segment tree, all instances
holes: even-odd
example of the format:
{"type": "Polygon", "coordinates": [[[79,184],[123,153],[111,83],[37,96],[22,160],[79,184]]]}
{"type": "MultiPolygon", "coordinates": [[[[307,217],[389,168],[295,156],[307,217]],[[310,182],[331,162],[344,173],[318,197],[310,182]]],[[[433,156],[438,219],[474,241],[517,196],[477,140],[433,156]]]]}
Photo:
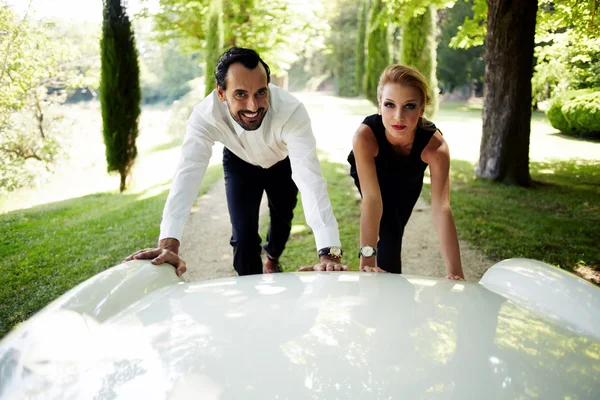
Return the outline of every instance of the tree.
{"type": "Polygon", "coordinates": [[[384,25],[395,24],[402,27],[402,54],[399,60],[403,63],[412,65],[425,75],[432,90],[432,103],[427,112],[430,117],[437,107],[437,101],[438,91],[437,86],[435,53],[436,49],[435,32],[435,10],[439,7],[448,7],[453,5],[454,0],[388,0],[385,4],[384,18],[379,21],[384,25]]]}
{"type": "Polygon", "coordinates": [[[331,27],[330,33],[326,41],[326,48],[329,55],[330,63],[336,86],[336,93],[341,96],[353,96],[357,95],[355,82],[356,52],[357,32],[359,20],[357,13],[347,11],[356,8],[357,0],[336,0],[333,8],[329,14],[329,24],[331,27]]]}
{"type": "Polygon", "coordinates": [[[222,0],[212,0],[211,2],[207,20],[207,35],[205,55],[205,97],[215,89],[214,79],[212,74],[216,67],[219,57],[223,50],[223,43],[224,39],[222,9],[222,0]]]}
{"type": "Polygon", "coordinates": [[[103,124],[103,133],[106,150],[107,168],[108,172],[118,171],[120,175],[120,192],[126,190],[126,180],[137,155],[136,140],[138,133],[138,121],[141,110],[140,106],[141,94],[139,82],[139,73],[138,56],[133,32],[130,21],[120,0],[104,0],[104,8],[101,45],[101,73],[100,96],[103,124]]]}
{"type": "Polygon", "coordinates": [[[136,44],[140,54],[140,84],[142,92],[142,104],[162,102],[169,104],[185,95],[192,89],[190,81],[202,76],[203,72],[197,56],[182,54],[176,41],[158,45],[153,40],[151,48],[144,48],[143,36],[139,35],[139,29],[135,28],[136,36],[136,44]]]}
{"type": "Polygon", "coordinates": [[[362,0],[358,16],[358,26],[355,55],[355,89],[357,94],[361,94],[364,92],[365,76],[365,53],[366,31],[367,21],[369,12],[370,2],[369,0],[362,0]]]}
{"type": "MultiPolygon", "coordinates": [[[[595,0],[539,0],[539,6],[537,15],[535,59],[537,60],[533,80],[534,104],[550,97],[556,92],[561,93],[567,90],[599,86],[596,73],[599,69],[598,52],[600,33],[600,24],[596,15],[599,3],[595,0]]],[[[466,19],[451,42],[451,47],[467,49],[482,44],[486,33],[487,5],[486,0],[473,0],[473,16],[466,19]]]]}
{"type": "Polygon", "coordinates": [[[367,42],[367,55],[365,85],[365,94],[368,99],[376,105],[378,104],[377,95],[377,88],[380,76],[388,65],[390,60],[389,51],[389,43],[387,31],[387,25],[381,23],[381,19],[385,17],[384,8],[384,3],[380,0],[373,0],[369,14],[369,20],[367,42]]]}
{"type": "MultiPolygon", "coordinates": [[[[274,75],[286,71],[304,50],[310,46],[322,46],[323,34],[327,27],[321,12],[323,5],[317,0],[298,2],[290,0],[225,0],[222,5],[223,11],[224,47],[238,46],[254,48],[267,61],[274,75]],[[315,44],[313,37],[322,41],[315,44]]],[[[144,10],[140,15],[152,18],[155,25],[156,39],[164,42],[174,39],[180,40],[184,51],[190,53],[199,52],[206,56],[207,35],[213,27],[205,24],[213,0],[200,0],[191,2],[187,0],[159,0],[160,7],[158,12],[153,14],[148,10],[144,10]]]]}
{"type": "Polygon", "coordinates": [[[459,87],[468,86],[473,92],[473,87],[476,87],[475,92],[482,91],[484,75],[484,59],[485,49],[483,45],[473,46],[467,49],[459,48],[455,48],[449,44],[466,18],[472,18],[473,14],[472,6],[473,0],[459,0],[450,8],[440,10],[440,17],[439,24],[440,28],[438,41],[437,54],[437,77],[441,87],[444,91],[449,93],[459,87]]]}
{"type": "Polygon", "coordinates": [[[479,162],[476,172],[478,176],[510,184],[529,186],[531,182],[529,171],[529,144],[532,95],[532,81],[534,46],[534,37],[537,33],[538,39],[545,40],[548,34],[556,35],[566,31],[571,31],[580,37],[597,38],[600,32],[600,25],[595,17],[598,6],[596,0],[539,0],[528,2],[521,4],[499,0],[474,0],[474,19],[466,19],[454,42],[461,47],[482,43],[481,37],[485,34],[486,48],[486,64],[483,119],[483,131],[479,162]],[[487,24],[480,23],[487,18],[487,24]]]}
{"type": "MultiPolygon", "coordinates": [[[[28,8],[23,16],[17,17],[9,6],[0,4],[0,157],[2,161],[0,169],[0,192],[8,192],[30,184],[45,171],[51,172],[56,160],[63,155],[61,143],[64,133],[60,111],[47,112],[51,108],[57,111],[59,105],[66,101],[68,90],[90,84],[93,79],[86,72],[87,61],[82,61],[79,47],[70,48],[70,42],[78,33],[69,32],[60,25],[47,21],[39,21],[35,25],[28,20],[28,8]]],[[[85,38],[80,36],[81,42],[85,43],[85,38]]]]}
{"type": "Polygon", "coordinates": [[[486,40],[486,67],[484,89],[483,128],[479,162],[476,172],[478,176],[521,186],[529,186],[531,182],[529,171],[529,147],[531,108],[531,81],[534,63],[533,56],[537,6],[537,0],[515,3],[508,0],[488,0],[488,18],[486,40]]]}
{"type": "Polygon", "coordinates": [[[426,110],[426,114],[430,119],[436,113],[438,106],[438,91],[436,73],[436,46],[435,39],[436,19],[435,6],[431,4],[420,14],[416,14],[404,23],[402,31],[402,46],[401,61],[403,64],[413,66],[425,76],[431,89],[432,100],[430,105],[426,110]]]}

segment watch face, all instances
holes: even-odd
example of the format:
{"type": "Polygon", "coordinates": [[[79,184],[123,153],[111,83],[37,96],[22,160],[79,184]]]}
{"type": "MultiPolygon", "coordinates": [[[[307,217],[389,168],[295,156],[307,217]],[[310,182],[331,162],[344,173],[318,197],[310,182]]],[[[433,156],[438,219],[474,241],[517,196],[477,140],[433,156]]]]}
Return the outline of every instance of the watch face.
{"type": "Polygon", "coordinates": [[[335,246],[331,246],[330,249],[330,254],[336,258],[341,257],[341,250],[339,247],[335,246]]]}
{"type": "Polygon", "coordinates": [[[366,246],[361,249],[361,254],[366,257],[370,257],[373,255],[374,251],[373,247],[369,246],[366,246]]]}

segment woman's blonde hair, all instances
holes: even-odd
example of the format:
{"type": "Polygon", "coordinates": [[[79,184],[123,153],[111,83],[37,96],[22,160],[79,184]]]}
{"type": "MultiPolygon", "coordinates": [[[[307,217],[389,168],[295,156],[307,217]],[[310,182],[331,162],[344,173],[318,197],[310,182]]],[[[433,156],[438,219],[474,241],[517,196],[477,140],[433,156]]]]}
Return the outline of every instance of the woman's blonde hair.
{"type": "Polygon", "coordinates": [[[413,87],[418,91],[421,96],[422,104],[423,108],[430,104],[431,100],[430,91],[426,78],[415,68],[398,64],[394,64],[387,67],[382,74],[379,81],[377,92],[378,103],[381,103],[382,91],[384,86],[389,83],[398,84],[396,85],[413,87]]]}

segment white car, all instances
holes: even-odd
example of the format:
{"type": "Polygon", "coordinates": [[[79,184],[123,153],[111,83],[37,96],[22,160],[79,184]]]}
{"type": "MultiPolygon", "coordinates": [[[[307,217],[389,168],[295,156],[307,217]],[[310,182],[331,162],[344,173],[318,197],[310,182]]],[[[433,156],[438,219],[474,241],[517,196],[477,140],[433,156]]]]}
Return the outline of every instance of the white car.
{"type": "Polygon", "coordinates": [[[478,283],[414,276],[350,272],[270,274],[188,283],[177,277],[170,265],[155,266],[146,261],[134,261],[119,265],[87,280],[49,305],[0,341],[0,399],[468,399],[600,399],[600,289],[578,277],[534,260],[515,259],[503,261],[490,268],[478,283]]]}

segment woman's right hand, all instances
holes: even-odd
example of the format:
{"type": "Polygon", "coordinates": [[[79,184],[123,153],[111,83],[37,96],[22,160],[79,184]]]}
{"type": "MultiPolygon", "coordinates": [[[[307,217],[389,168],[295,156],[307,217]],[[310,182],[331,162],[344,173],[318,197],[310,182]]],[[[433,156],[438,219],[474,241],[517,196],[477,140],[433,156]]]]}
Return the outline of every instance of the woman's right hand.
{"type": "Polygon", "coordinates": [[[388,272],[376,266],[372,266],[364,265],[366,266],[361,266],[360,269],[361,272],[369,272],[382,273],[386,273],[388,272]]]}

